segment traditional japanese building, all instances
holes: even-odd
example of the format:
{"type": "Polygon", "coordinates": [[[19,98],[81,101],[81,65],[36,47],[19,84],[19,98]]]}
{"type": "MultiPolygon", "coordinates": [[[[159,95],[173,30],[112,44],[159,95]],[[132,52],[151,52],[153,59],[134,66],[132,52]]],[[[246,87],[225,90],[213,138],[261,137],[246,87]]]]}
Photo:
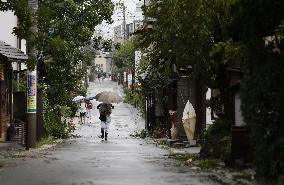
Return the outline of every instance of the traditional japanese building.
{"type": "Polygon", "coordinates": [[[26,55],[20,50],[11,46],[6,43],[2,41],[0,41],[0,141],[5,141],[7,136],[7,129],[13,119],[13,107],[12,96],[13,92],[12,85],[12,79],[13,72],[12,63],[15,62],[22,62],[28,59],[28,56],[26,55]]]}

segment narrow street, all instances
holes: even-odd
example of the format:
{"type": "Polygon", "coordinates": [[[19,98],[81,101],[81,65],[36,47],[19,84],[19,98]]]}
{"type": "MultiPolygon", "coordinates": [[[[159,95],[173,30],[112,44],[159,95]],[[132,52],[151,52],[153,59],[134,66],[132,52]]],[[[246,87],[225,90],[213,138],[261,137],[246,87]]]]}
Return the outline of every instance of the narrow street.
{"type": "MultiPolygon", "coordinates": [[[[168,151],[160,148],[153,144],[146,143],[146,140],[130,138],[130,136],[135,130],[143,128],[144,120],[136,118],[136,110],[125,103],[121,103],[115,106],[112,115],[112,124],[109,133],[109,141],[103,141],[99,138],[100,128],[97,109],[93,109],[93,119],[84,125],[77,125],[76,134],[80,135],[81,137],[63,142],[53,151],[49,151],[46,155],[38,158],[18,159],[5,159],[0,170],[0,184],[3,185],[101,185],[168,185],[172,184],[177,185],[189,185],[214,184],[217,182],[211,182],[205,174],[181,165],[174,161],[168,158],[168,151]]],[[[92,96],[101,91],[108,90],[121,93],[121,88],[114,82],[106,81],[102,83],[91,83],[89,88],[88,95],[92,96]]]]}

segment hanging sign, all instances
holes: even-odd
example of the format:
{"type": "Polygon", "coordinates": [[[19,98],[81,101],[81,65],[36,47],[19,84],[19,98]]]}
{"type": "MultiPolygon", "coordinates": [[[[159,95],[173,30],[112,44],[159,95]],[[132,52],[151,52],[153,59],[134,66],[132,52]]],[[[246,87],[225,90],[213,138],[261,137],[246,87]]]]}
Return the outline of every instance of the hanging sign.
{"type": "Polygon", "coordinates": [[[135,68],[137,68],[140,63],[141,57],[141,51],[135,51],[135,68]]]}
{"type": "Polygon", "coordinates": [[[127,73],[125,71],[123,75],[124,75],[124,83],[128,82],[127,81],[127,73]]]}
{"type": "Polygon", "coordinates": [[[128,74],[128,88],[131,89],[133,85],[133,83],[132,74],[128,74]]]}

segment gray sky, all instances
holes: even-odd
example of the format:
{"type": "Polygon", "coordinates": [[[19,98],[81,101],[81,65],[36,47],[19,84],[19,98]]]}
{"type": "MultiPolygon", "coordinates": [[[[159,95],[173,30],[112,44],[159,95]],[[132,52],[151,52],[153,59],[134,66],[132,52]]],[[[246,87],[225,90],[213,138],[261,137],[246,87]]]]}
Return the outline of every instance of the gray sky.
{"type": "MultiPolygon", "coordinates": [[[[117,6],[116,5],[115,10],[113,16],[112,16],[114,23],[110,25],[104,23],[96,27],[96,30],[98,30],[103,34],[105,38],[112,38],[113,34],[113,27],[118,25],[122,24],[123,18],[123,12],[121,7],[117,6]]],[[[112,0],[115,4],[119,2],[123,2],[124,1],[126,8],[126,22],[132,22],[134,18],[134,13],[136,9],[136,3],[140,2],[142,1],[136,0],[112,0]]]]}

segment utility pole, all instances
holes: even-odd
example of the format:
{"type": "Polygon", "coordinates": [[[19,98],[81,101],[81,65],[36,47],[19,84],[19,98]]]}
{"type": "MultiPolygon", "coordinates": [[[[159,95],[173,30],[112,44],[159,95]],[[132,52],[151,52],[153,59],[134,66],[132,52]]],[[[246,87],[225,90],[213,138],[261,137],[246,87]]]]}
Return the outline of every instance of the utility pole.
{"type": "MultiPolygon", "coordinates": [[[[36,145],[36,137],[37,115],[37,68],[36,65],[34,69],[28,69],[27,80],[27,86],[28,90],[27,95],[27,145],[27,149],[30,148],[34,148],[36,145]]],[[[33,40],[35,39],[34,36],[38,33],[35,15],[38,8],[38,0],[28,0],[28,5],[32,14],[31,20],[33,24],[30,28],[31,35],[29,39],[27,41],[27,53],[30,61],[31,60],[36,60],[37,62],[37,51],[34,45],[33,40]]]]}
{"type": "Polygon", "coordinates": [[[124,36],[123,34],[124,38],[124,43],[126,40],[126,9],[124,1],[123,4],[123,32],[124,36]]]}

